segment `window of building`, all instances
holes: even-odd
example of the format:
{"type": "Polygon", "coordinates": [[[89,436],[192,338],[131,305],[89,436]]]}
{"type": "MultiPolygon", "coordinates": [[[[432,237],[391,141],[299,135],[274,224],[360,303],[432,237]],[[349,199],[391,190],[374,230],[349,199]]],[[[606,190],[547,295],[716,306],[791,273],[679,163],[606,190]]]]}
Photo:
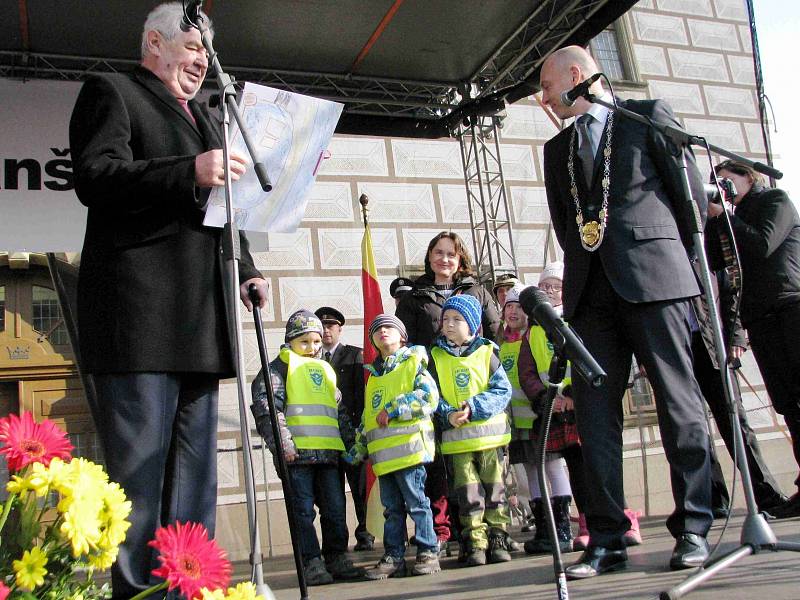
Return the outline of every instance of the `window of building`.
{"type": "Polygon", "coordinates": [[[5,304],[6,306],[5,297],[5,286],[0,286],[0,331],[5,331],[5,304]]]}
{"type": "Polygon", "coordinates": [[[626,19],[623,17],[610,25],[591,40],[589,46],[589,50],[597,62],[601,71],[613,82],[641,83],[630,43],[630,34],[626,19]]]}
{"type": "Polygon", "coordinates": [[[56,293],[51,289],[34,285],[32,289],[33,329],[49,340],[54,345],[65,345],[69,343],[66,329],[56,293]]]}

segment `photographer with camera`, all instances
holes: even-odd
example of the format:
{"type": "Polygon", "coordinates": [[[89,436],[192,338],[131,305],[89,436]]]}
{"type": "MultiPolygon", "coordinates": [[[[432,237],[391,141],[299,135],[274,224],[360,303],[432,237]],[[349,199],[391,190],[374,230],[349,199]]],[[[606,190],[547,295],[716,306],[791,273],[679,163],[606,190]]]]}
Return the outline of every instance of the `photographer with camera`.
{"type": "MultiPolygon", "coordinates": [[[[742,272],[741,321],[748,334],[750,344],[775,410],[783,416],[790,433],[796,461],[800,464],[800,336],[800,217],[788,196],[783,190],[766,188],[760,174],[745,164],[729,160],[715,166],[716,176],[730,180],[735,188],[727,199],[733,206],[730,222],[740,258],[742,272]]],[[[722,243],[727,231],[724,219],[720,218],[725,209],[722,204],[711,202],[708,207],[706,244],[712,269],[725,268],[722,243]]],[[[770,511],[777,518],[800,516],[800,493],[796,493],[782,506],[770,511]]],[[[795,482],[800,487],[800,475],[795,482]]]]}

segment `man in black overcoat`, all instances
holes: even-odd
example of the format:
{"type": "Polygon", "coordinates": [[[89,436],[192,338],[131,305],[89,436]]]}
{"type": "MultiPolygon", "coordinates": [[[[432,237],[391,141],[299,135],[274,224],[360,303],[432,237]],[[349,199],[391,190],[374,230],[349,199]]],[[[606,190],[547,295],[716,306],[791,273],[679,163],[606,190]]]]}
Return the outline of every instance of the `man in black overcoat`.
{"type": "MultiPolygon", "coordinates": [[[[181,2],[160,5],[148,15],[142,38],[142,63],[132,73],[89,77],[78,96],[69,127],[77,196],[89,209],[78,284],[78,317],[82,368],[94,376],[98,401],[92,409],[111,479],[120,483],[133,505],[130,528],[112,571],[114,598],[129,598],[149,586],[154,556],[147,544],[158,527],[177,521],[201,523],[214,535],[217,473],[216,454],[218,381],[235,375],[222,283],[221,230],[203,226],[204,208],[212,187],[224,185],[220,131],[205,107],[194,99],[205,77],[208,61],[198,30],[181,31],[181,2]]],[[[245,236],[241,236],[240,295],[250,309],[245,291],[252,282],[258,286],[262,306],[266,302],[267,283],[252,263],[245,236]]],[[[246,167],[244,157],[231,156],[232,177],[237,180],[246,167]]]]}
{"type": "MultiPolygon", "coordinates": [[[[653,387],[663,445],[669,464],[675,508],[666,525],[677,541],[669,564],[674,570],[700,565],[708,555],[706,535],[712,522],[708,435],[702,399],[692,371],[691,334],[688,322],[690,299],[700,292],[686,251],[692,239],[682,216],[685,204],[680,184],[679,159],[668,141],[639,124],[580,97],[571,108],[563,104],[559,95],[598,71],[596,63],[583,48],[572,46],[556,51],[544,62],[541,72],[542,100],[562,119],[577,117],[576,121],[544,145],[545,183],[554,230],[564,253],[564,315],[609,376],[601,389],[592,389],[580,377],[573,377],[577,418],[585,461],[589,498],[587,517],[591,543],[579,560],[565,570],[569,578],[585,578],[626,566],[627,557],[622,538],[631,525],[624,512],[622,461],[622,401],[633,353],[646,370],[653,387]]],[[[669,106],[660,101],[618,101],[626,108],[661,122],[676,124],[669,106]]],[[[701,179],[690,151],[686,151],[691,187],[706,209],[701,179]]],[[[590,89],[599,97],[612,101],[598,80],[590,89]]]]}

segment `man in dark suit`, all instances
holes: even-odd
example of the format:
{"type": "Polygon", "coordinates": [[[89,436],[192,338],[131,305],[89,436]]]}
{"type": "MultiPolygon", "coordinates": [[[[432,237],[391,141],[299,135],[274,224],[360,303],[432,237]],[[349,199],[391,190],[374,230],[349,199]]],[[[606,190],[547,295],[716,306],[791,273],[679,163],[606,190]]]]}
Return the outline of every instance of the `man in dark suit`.
{"type": "MultiPolygon", "coordinates": [[[[92,408],[111,480],[119,482],[133,505],[131,525],[112,571],[114,598],[129,598],[149,586],[154,556],[147,544],[158,527],[178,520],[200,522],[214,535],[216,503],[216,457],[218,381],[235,373],[222,284],[221,230],[202,226],[204,209],[211,187],[223,185],[223,163],[220,134],[204,106],[194,100],[206,73],[208,62],[198,30],[181,31],[181,2],[159,5],[147,16],[142,39],[142,63],[132,73],[90,77],[81,89],[69,126],[77,196],[89,210],[78,285],[78,314],[82,368],[93,375],[99,403],[92,408]]],[[[257,284],[262,305],[266,300],[267,283],[253,264],[242,235],[241,298],[251,308],[245,291],[250,283],[257,284]]],[[[243,157],[233,156],[229,164],[234,180],[246,169],[243,157]]]]}
{"type": "MultiPolygon", "coordinates": [[[[323,358],[333,366],[337,376],[337,386],[351,422],[355,428],[360,423],[363,415],[365,386],[362,348],[340,343],[340,339],[345,320],[344,315],[336,309],[328,306],[317,309],[315,313],[323,323],[323,358]]],[[[343,473],[342,482],[343,488],[345,475],[350,488],[358,523],[354,533],[356,540],[354,551],[364,551],[373,549],[374,537],[366,530],[366,474],[363,465],[347,465],[342,461],[340,466],[343,473]]],[[[355,442],[345,438],[345,443],[348,448],[355,442]]]]}
{"type": "MultiPolygon", "coordinates": [[[[583,578],[626,566],[627,557],[622,538],[631,525],[624,512],[622,461],[622,401],[633,353],[645,368],[654,390],[663,445],[669,462],[675,508],[666,525],[677,541],[669,566],[675,570],[699,565],[708,557],[707,532],[712,522],[708,435],[701,395],[692,372],[691,335],[687,318],[690,299],[700,292],[685,249],[691,238],[682,216],[685,203],[681,193],[679,163],[673,148],[664,138],[640,124],[580,98],[570,107],[563,105],[559,95],[598,71],[595,62],[584,49],[574,46],[555,51],[544,63],[541,72],[542,100],[561,118],[578,117],[577,124],[567,127],[544,145],[545,183],[554,231],[564,252],[564,315],[609,376],[601,389],[592,389],[579,377],[573,378],[577,422],[581,436],[589,491],[587,518],[591,544],[578,561],[565,570],[569,578],[583,578]]],[[[624,107],[658,121],[676,124],[670,108],[661,101],[619,101],[624,107]]],[[[701,199],[702,183],[691,152],[686,153],[694,196],[701,199]]],[[[611,102],[599,81],[591,87],[591,92],[611,102]]]]}

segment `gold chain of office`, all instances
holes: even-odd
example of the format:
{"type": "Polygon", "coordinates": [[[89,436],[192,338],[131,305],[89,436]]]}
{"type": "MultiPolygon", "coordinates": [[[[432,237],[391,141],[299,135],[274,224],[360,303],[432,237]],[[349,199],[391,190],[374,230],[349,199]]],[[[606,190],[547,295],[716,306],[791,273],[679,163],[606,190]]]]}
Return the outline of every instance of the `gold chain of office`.
{"type": "Polygon", "coordinates": [[[571,192],[576,210],[576,221],[582,246],[588,251],[592,252],[598,249],[603,240],[605,230],[608,217],[608,212],[610,181],[611,149],[614,117],[613,112],[608,112],[606,142],[603,152],[604,170],[602,182],[603,198],[601,209],[598,214],[598,219],[589,221],[585,223],[580,203],[575,175],[574,162],[577,132],[577,127],[573,127],[567,166],[570,179],[571,192]]]}

